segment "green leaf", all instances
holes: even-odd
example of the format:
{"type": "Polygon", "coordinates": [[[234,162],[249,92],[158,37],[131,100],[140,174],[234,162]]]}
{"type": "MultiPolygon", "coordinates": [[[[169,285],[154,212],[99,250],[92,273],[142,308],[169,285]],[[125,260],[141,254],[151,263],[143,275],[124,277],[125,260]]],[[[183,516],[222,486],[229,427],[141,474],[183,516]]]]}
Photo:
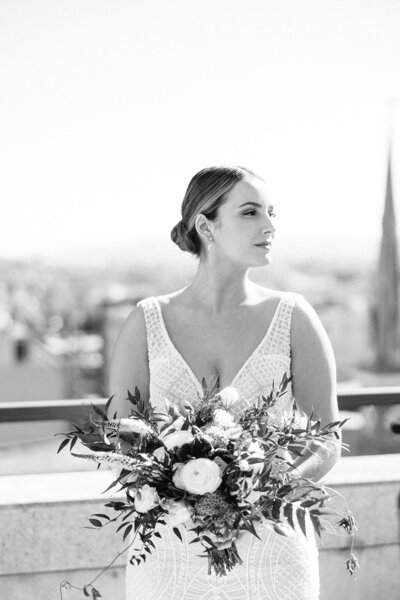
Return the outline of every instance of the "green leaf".
{"type": "Polygon", "coordinates": [[[180,532],[179,528],[175,527],[173,527],[173,531],[176,536],[178,537],[181,542],[183,541],[181,532],[180,532]]]}
{"type": "Polygon", "coordinates": [[[114,395],[113,395],[109,397],[105,406],[105,412],[107,416],[108,412],[112,399],[113,401],[114,395]]]}
{"type": "Polygon", "coordinates": [[[304,509],[300,508],[299,507],[296,511],[297,519],[300,527],[305,537],[307,537],[306,530],[306,525],[305,521],[306,513],[304,509]]]}
{"type": "Polygon", "coordinates": [[[129,400],[135,407],[137,403],[135,396],[134,397],[128,389],[127,391],[127,400],[129,400]]]}
{"type": "Polygon", "coordinates": [[[281,498],[288,494],[292,489],[292,487],[290,484],[286,484],[284,485],[278,489],[277,494],[278,497],[281,498]]]}
{"type": "Polygon", "coordinates": [[[275,501],[274,499],[272,510],[272,515],[274,519],[279,520],[280,513],[281,501],[277,499],[275,501]]]}
{"type": "Polygon", "coordinates": [[[321,528],[319,520],[317,516],[313,514],[310,514],[311,521],[315,531],[316,531],[317,535],[321,538],[321,528]]]}
{"type": "Polygon", "coordinates": [[[123,535],[123,541],[125,541],[125,540],[130,533],[133,527],[133,525],[131,524],[129,524],[125,531],[123,535]]]}
{"type": "Polygon", "coordinates": [[[64,439],[61,443],[57,451],[57,454],[65,448],[65,447],[69,442],[70,441],[68,437],[67,439],[64,439]]]}
{"type": "Polygon", "coordinates": [[[89,521],[94,527],[102,527],[102,524],[100,520],[96,519],[94,519],[90,518],[89,521]]]}
{"type": "Polygon", "coordinates": [[[91,407],[94,411],[96,413],[103,418],[103,419],[108,420],[105,414],[102,409],[93,404],[92,403],[91,407]]]}
{"type": "Polygon", "coordinates": [[[288,522],[290,526],[294,531],[295,527],[293,516],[293,504],[290,503],[285,505],[283,510],[284,512],[285,517],[286,517],[288,522]]]}
{"type": "Polygon", "coordinates": [[[217,546],[215,544],[208,536],[204,535],[203,537],[203,541],[206,541],[212,548],[217,549],[217,546]]]}

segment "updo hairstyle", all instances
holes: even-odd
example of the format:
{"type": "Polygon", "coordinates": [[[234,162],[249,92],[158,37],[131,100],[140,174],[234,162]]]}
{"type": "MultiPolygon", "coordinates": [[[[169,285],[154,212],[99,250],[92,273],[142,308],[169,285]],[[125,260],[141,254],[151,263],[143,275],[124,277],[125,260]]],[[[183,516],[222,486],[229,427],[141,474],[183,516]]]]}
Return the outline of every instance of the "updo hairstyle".
{"type": "Polygon", "coordinates": [[[228,194],[236,184],[248,175],[259,177],[255,173],[243,167],[218,166],[201,169],[191,180],[186,191],[181,208],[182,219],[171,230],[171,239],[182,250],[200,256],[202,248],[201,240],[195,228],[195,220],[197,215],[201,213],[212,221],[216,219],[219,207],[226,201],[228,194]]]}

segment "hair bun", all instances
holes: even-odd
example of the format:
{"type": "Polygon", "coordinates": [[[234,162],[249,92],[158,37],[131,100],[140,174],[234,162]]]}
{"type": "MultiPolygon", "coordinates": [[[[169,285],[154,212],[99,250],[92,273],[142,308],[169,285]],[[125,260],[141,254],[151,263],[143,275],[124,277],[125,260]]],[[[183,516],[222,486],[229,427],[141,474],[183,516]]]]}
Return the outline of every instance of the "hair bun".
{"type": "Polygon", "coordinates": [[[193,234],[190,233],[182,220],[181,220],[172,228],[170,236],[172,240],[182,251],[186,251],[195,254],[198,252],[198,248],[196,242],[193,238],[193,234]]]}

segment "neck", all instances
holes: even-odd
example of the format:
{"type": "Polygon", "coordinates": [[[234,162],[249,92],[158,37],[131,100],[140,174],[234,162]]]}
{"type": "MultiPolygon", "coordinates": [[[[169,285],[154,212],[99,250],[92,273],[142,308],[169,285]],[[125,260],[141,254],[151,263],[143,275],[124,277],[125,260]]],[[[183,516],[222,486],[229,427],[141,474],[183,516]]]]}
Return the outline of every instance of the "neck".
{"type": "Polygon", "coordinates": [[[229,261],[213,260],[211,257],[206,260],[200,260],[197,272],[192,283],[185,289],[188,295],[212,313],[216,313],[226,309],[235,308],[241,305],[249,297],[250,289],[255,285],[249,280],[248,273],[248,267],[235,264],[229,261]]]}

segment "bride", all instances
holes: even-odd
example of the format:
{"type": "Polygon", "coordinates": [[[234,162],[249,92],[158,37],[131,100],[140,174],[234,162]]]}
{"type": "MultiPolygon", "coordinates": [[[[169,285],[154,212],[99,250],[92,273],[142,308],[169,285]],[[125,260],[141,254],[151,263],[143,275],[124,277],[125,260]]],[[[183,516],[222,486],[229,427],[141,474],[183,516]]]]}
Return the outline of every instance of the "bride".
{"type": "MultiPolygon", "coordinates": [[[[120,417],[128,413],[127,391],[136,387],[160,410],[165,410],[165,398],[178,405],[188,400],[193,403],[202,395],[201,380],[219,378],[220,389],[232,385],[238,390],[240,399],[231,409],[237,413],[261,394],[267,395],[274,381],[279,384],[285,372],[294,374],[293,386],[273,407],[273,418],[278,422],[291,414],[294,398],[299,413],[321,419],[322,425],[338,420],[335,361],[328,337],[314,310],[301,295],[269,289],[253,283],[248,276],[249,268],[270,265],[275,231],[275,215],[265,182],[251,171],[242,167],[221,166],[203,169],[191,179],[182,204],[182,220],[172,229],[171,238],[181,249],[199,256],[198,268],[193,281],[187,287],[169,294],[143,299],[129,316],[116,342],[111,365],[110,395],[114,394],[111,414],[115,409],[120,417]]],[[[316,600],[319,596],[318,553],[310,524],[307,539],[299,528],[281,536],[266,522],[256,526],[259,539],[244,531],[236,542],[243,563],[224,577],[207,574],[207,562],[190,541],[192,535],[184,530],[182,543],[165,528],[152,554],[139,566],[126,565],[126,600],[286,600],[316,600]]],[[[325,445],[295,460],[297,472],[317,482],[331,469],[340,456],[337,446],[325,445]]]]}

